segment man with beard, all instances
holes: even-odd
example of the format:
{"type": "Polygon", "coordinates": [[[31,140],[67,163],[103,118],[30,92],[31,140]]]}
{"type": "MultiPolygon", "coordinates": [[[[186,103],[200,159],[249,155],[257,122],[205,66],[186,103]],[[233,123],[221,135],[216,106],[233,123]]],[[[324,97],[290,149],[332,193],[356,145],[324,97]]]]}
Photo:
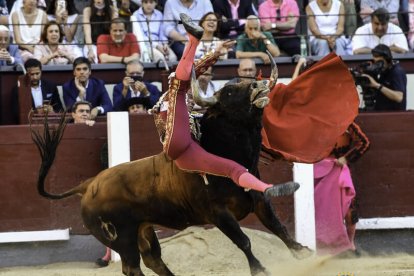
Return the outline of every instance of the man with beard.
{"type": "Polygon", "coordinates": [[[26,83],[22,84],[22,89],[30,89],[30,97],[26,97],[26,94],[21,94],[19,98],[19,91],[17,87],[15,88],[13,93],[14,97],[14,101],[13,105],[15,110],[16,119],[20,111],[20,107],[27,106],[27,113],[32,109],[39,113],[46,111],[51,112],[61,112],[63,110],[58,91],[56,85],[42,78],[42,64],[36,59],[28,59],[24,65],[27,72],[26,75],[26,83]],[[30,100],[31,105],[27,104],[30,100]],[[19,103],[20,100],[23,103],[19,103]]]}
{"type": "Polygon", "coordinates": [[[112,103],[104,84],[104,81],[91,77],[91,63],[86,57],[80,57],[75,59],[73,64],[74,78],[63,85],[63,98],[67,109],[70,110],[77,101],[88,101],[92,104],[91,117],[93,119],[100,114],[105,114],[110,111],[112,111],[112,103]]]}
{"type": "Polygon", "coordinates": [[[127,33],[126,28],[126,24],[124,20],[120,18],[114,18],[111,22],[109,35],[105,34],[99,36],[97,42],[97,52],[99,59],[99,63],[126,63],[132,60],[139,59],[140,55],[139,52],[140,52],[138,44],[135,35],[131,33],[127,33]]]}
{"type": "Polygon", "coordinates": [[[378,45],[383,44],[389,47],[392,52],[397,53],[406,53],[408,50],[408,45],[407,40],[401,28],[394,24],[389,22],[390,20],[390,16],[388,12],[385,8],[380,8],[371,13],[371,23],[364,25],[357,29],[352,41],[353,54],[370,54],[372,49],[378,45]]]}

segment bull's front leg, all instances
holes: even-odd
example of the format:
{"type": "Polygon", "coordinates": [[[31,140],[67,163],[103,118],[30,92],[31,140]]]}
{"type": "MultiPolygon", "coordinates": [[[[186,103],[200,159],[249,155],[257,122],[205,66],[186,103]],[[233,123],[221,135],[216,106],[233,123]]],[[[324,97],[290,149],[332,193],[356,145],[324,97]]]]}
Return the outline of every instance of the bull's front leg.
{"type": "Polygon", "coordinates": [[[214,216],[214,222],[215,226],[219,228],[228,238],[242,250],[247,257],[250,269],[252,275],[257,275],[263,273],[266,275],[270,275],[262,265],[258,259],[254,256],[251,250],[251,244],[249,238],[242,231],[238,223],[231,214],[220,209],[214,216]]]}
{"type": "Polygon", "coordinates": [[[294,240],[289,234],[285,226],[281,223],[274,210],[269,199],[265,198],[262,194],[254,193],[255,201],[254,212],[264,226],[281,239],[291,251],[295,257],[300,259],[308,257],[312,255],[313,251],[307,247],[302,245],[294,240]]]}

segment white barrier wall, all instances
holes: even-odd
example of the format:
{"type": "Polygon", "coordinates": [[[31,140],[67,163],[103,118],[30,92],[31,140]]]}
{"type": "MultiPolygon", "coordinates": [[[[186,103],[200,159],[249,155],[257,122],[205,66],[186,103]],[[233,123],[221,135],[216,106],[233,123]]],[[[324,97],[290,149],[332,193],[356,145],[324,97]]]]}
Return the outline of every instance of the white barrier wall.
{"type": "MultiPolygon", "coordinates": [[[[130,160],[130,144],[129,121],[129,116],[128,112],[109,112],[107,115],[107,121],[108,153],[108,159],[109,167],[112,167],[122,163],[129,162],[130,160]]],[[[114,261],[120,261],[120,256],[116,252],[112,250],[111,253],[111,259],[114,261]]]]}

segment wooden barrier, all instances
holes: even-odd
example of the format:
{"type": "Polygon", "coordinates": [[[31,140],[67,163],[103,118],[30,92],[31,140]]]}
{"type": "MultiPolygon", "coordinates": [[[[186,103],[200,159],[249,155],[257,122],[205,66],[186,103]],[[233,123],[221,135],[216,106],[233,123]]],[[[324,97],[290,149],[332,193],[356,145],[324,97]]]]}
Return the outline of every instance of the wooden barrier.
{"type": "MultiPolygon", "coordinates": [[[[411,185],[414,181],[414,166],[412,160],[414,153],[414,112],[402,112],[400,113],[383,113],[361,114],[358,118],[358,122],[367,134],[371,142],[371,148],[357,163],[351,165],[359,204],[358,210],[362,218],[414,216],[413,191],[411,185]]],[[[0,232],[19,231],[32,231],[70,228],[72,234],[82,234],[88,231],[83,227],[80,213],[80,201],[78,196],[57,201],[47,200],[38,195],[36,187],[40,158],[35,146],[31,140],[28,125],[19,126],[0,126],[0,174],[2,178],[0,185],[0,232]]],[[[94,176],[102,170],[100,157],[101,149],[107,138],[107,123],[98,123],[92,127],[84,125],[68,125],[57,154],[55,162],[46,180],[46,188],[53,193],[59,193],[65,191],[90,177],[94,176]]],[[[161,152],[161,145],[151,116],[130,116],[131,161],[161,152]]],[[[263,180],[276,183],[292,179],[292,163],[281,161],[266,163],[263,159],[259,167],[263,180]]],[[[275,210],[289,229],[293,230],[294,219],[293,212],[293,197],[273,198],[275,210]]],[[[258,229],[264,229],[254,216],[250,215],[243,221],[243,225],[258,229]]]]}
{"type": "MultiPolygon", "coordinates": [[[[17,84],[18,77],[23,74],[21,70],[17,72],[15,67],[5,66],[0,66],[0,125],[18,124],[11,108],[12,104],[12,90],[17,84]]],[[[125,72],[125,66],[121,64],[94,64],[92,67],[92,76],[103,80],[108,84],[114,84],[122,82],[125,72]]],[[[53,66],[43,66],[42,75],[45,79],[52,81],[59,86],[73,78],[73,74],[72,65],[55,65],[53,66]]],[[[214,80],[227,80],[237,76],[237,68],[240,60],[235,59],[228,59],[230,60],[219,61],[214,67],[214,80]]],[[[145,79],[151,82],[156,81],[162,83],[163,90],[167,89],[169,72],[165,71],[164,67],[156,64],[149,64],[144,64],[145,70],[145,79]]],[[[295,65],[290,57],[280,57],[275,59],[278,65],[279,73],[279,77],[284,78],[290,78],[294,70],[295,65]]],[[[414,53],[400,55],[394,55],[394,58],[398,59],[407,73],[414,73],[414,53]]],[[[362,62],[371,59],[371,55],[360,55],[356,56],[344,56],[343,58],[349,67],[354,67],[362,62]]],[[[264,77],[269,76],[270,72],[270,66],[263,64],[261,60],[256,59],[258,72],[261,71],[264,77]]],[[[321,57],[310,57],[318,61],[321,57]]],[[[174,68],[174,64],[169,64],[169,68],[174,68]]]]}

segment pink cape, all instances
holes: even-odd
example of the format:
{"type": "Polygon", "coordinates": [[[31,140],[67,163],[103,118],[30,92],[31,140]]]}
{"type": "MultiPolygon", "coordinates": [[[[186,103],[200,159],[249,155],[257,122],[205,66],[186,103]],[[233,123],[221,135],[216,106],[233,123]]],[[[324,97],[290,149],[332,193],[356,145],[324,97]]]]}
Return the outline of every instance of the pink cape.
{"type": "Polygon", "coordinates": [[[348,166],[340,166],[335,163],[335,159],[331,158],[327,158],[315,164],[314,165],[314,171],[315,187],[314,191],[315,205],[316,235],[318,254],[336,254],[348,250],[355,250],[355,246],[348,235],[344,221],[345,216],[349,209],[352,200],[355,196],[355,191],[348,166]]]}

